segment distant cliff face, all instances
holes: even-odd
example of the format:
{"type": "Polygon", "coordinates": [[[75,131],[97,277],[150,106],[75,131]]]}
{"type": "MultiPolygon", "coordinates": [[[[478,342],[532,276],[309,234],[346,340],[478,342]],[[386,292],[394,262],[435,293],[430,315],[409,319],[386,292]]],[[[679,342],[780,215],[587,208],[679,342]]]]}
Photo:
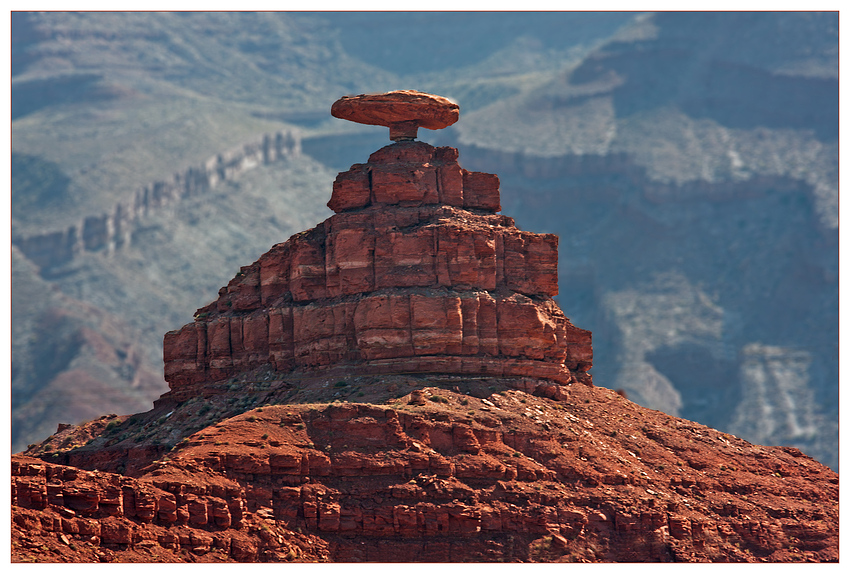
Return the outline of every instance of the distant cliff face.
{"type": "Polygon", "coordinates": [[[198,166],[191,167],[181,173],[174,174],[172,181],[157,181],[134,192],[130,198],[118,202],[105,214],[87,216],[81,222],[60,230],[13,236],[12,242],[27,258],[38,267],[42,275],[49,275],[52,268],[68,264],[74,257],[85,251],[111,253],[130,244],[134,233],[146,217],[155,212],[169,208],[174,203],[206,194],[222,183],[233,179],[248,170],[289,157],[297,156],[301,154],[299,134],[291,132],[279,132],[273,135],[265,134],[258,143],[247,144],[219,154],[198,166]]]}

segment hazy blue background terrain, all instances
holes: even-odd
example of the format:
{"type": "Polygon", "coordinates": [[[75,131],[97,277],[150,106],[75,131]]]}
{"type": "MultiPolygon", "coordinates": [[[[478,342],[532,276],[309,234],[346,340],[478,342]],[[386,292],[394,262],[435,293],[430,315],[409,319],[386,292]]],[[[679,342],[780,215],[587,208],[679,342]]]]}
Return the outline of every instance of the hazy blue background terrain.
{"type": "Polygon", "coordinates": [[[463,167],[500,175],[503,211],[523,229],[560,235],[560,305],[574,324],[594,331],[594,383],[625,390],[633,401],[761,443],[792,445],[838,469],[838,13],[129,13],[51,13],[12,14],[12,451],[52,434],[59,422],[76,423],[108,413],[144,412],[166,388],[161,373],[162,334],[188,322],[239,270],[278,242],[325,219],[333,177],[388,142],[385,128],[360,126],[329,117],[330,105],[342,95],[414,88],[450,97],[461,105],[460,122],[445,131],[419,130],[424,142],[458,147],[463,167]]]}

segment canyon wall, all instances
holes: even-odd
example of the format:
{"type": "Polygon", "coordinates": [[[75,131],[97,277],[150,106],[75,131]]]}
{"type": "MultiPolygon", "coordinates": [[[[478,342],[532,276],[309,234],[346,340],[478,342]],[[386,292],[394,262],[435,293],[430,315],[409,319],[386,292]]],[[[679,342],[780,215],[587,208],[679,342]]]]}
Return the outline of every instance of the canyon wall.
{"type": "Polygon", "coordinates": [[[287,157],[301,155],[301,136],[295,131],[286,131],[273,134],[265,134],[261,139],[215,155],[200,165],[191,167],[182,172],[176,173],[170,181],[157,181],[134,192],[130,198],[117,203],[107,212],[89,216],[67,228],[33,235],[12,237],[12,242],[22,253],[43,271],[67,263],[83,251],[90,252],[103,251],[110,253],[131,244],[133,231],[137,222],[154,212],[186,199],[202,195],[216,188],[222,181],[231,180],[243,173],[260,165],[266,165],[287,157]]]}

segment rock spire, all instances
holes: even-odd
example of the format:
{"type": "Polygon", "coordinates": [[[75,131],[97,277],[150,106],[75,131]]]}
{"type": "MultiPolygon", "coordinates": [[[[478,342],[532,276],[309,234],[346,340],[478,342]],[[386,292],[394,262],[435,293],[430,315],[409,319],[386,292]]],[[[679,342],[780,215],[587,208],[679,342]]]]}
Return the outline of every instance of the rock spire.
{"type": "MultiPolygon", "coordinates": [[[[397,141],[373,153],[365,164],[356,164],[336,177],[328,206],[336,213],[316,227],[277,245],[251,265],[244,267],[220,292],[217,300],[197,311],[194,322],[166,334],[164,342],[165,377],[175,400],[214,390],[216,383],[252,369],[269,366],[286,379],[328,373],[377,375],[423,373],[547,380],[551,388],[577,381],[592,384],[587,372],[592,364],[591,332],[573,326],[552,298],[558,293],[558,237],[518,230],[512,218],[501,215],[498,176],[467,171],[458,164],[458,150],[397,137],[397,141]]],[[[391,127],[408,121],[426,127],[449,125],[457,118],[457,106],[440,97],[414,92],[392,92],[385,95],[344,98],[333,105],[335,116],[391,127]]]]}

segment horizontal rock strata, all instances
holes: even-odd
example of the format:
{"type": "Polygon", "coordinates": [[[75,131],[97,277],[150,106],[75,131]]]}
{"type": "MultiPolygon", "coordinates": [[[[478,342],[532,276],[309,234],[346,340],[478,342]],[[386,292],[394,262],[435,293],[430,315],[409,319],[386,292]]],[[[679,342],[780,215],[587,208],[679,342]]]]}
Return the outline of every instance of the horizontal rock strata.
{"type": "Polygon", "coordinates": [[[573,326],[551,298],[558,293],[558,236],[519,231],[511,218],[496,213],[500,208],[497,176],[465,171],[457,164],[457,149],[434,147],[421,142],[399,142],[373,153],[367,164],[358,164],[338,176],[329,205],[338,213],[316,227],[275,246],[252,265],[244,267],[211,304],[198,311],[195,322],[164,336],[165,376],[175,398],[204,381],[221,381],[235,374],[268,364],[280,372],[350,364],[355,372],[371,374],[419,372],[541,377],[565,384],[576,380],[591,381],[586,373],[592,364],[591,333],[573,326]]]}

